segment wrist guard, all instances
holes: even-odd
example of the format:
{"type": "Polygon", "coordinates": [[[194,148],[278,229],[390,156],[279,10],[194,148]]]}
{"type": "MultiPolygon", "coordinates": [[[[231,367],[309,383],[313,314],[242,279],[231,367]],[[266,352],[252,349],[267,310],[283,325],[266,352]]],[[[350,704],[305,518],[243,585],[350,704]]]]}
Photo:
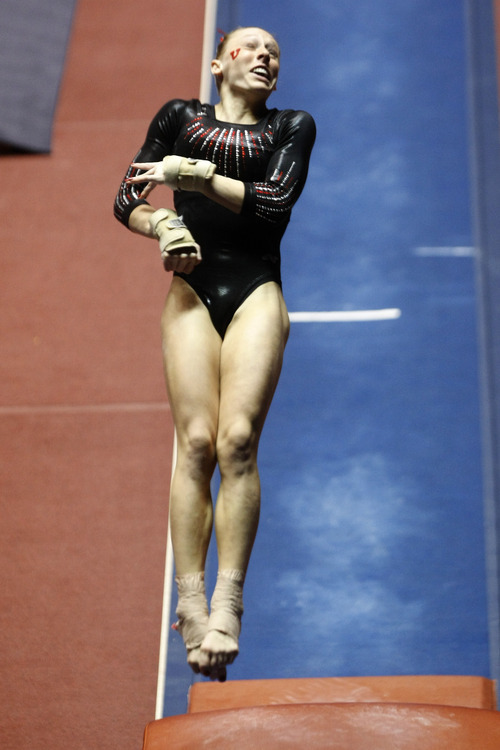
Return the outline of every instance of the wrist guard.
{"type": "Polygon", "coordinates": [[[161,256],[163,260],[170,255],[177,255],[183,253],[189,254],[197,252],[198,246],[187,227],[174,210],[164,208],[160,208],[151,215],[149,219],[150,225],[159,241],[161,256]]]}
{"type": "Polygon", "coordinates": [[[215,165],[209,161],[205,160],[199,160],[172,155],[168,155],[163,160],[163,171],[165,184],[169,187],[174,190],[201,191],[206,181],[209,181],[213,176],[216,170],[215,165]]]}

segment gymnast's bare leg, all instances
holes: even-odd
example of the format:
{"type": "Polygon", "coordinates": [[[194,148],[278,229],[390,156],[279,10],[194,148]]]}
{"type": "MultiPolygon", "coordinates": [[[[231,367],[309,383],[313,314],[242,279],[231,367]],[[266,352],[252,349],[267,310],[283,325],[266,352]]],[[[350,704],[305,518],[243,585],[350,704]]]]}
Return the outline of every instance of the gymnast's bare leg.
{"type": "Polygon", "coordinates": [[[206,308],[186,282],[176,276],[168,296],[162,321],[167,386],[174,417],[178,442],[178,459],[173,481],[170,505],[172,538],[179,591],[179,629],[184,639],[192,668],[214,679],[225,679],[226,667],[237,656],[241,617],[243,610],[242,589],[258,525],[260,506],[260,484],[257,466],[258,442],[279,377],[289,326],[288,316],[279,285],[271,282],[257,288],[240,307],[222,340],[213,327],[206,308]],[[217,584],[212,598],[210,618],[203,606],[201,588],[213,518],[210,482],[217,459],[222,481],[214,512],[219,568],[217,584]],[[190,581],[196,581],[195,588],[188,593],[190,581]]]}

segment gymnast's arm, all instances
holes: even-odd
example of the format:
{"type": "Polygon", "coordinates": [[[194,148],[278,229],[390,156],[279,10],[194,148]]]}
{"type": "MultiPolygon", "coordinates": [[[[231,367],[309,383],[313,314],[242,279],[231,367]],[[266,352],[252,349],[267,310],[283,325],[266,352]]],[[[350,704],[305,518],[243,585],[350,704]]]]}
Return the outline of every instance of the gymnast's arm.
{"type": "MultiPolygon", "coordinates": [[[[133,232],[149,238],[156,238],[148,220],[156,210],[142,195],[148,183],[144,180],[134,183],[129,182],[131,177],[138,178],[142,171],[132,165],[128,169],[115,198],[114,211],[115,216],[122,224],[133,232]]],[[[160,158],[162,152],[155,153],[156,149],[148,146],[147,140],[135,158],[160,158]]]]}
{"type": "Polygon", "coordinates": [[[157,239],[149,223],[149,218],[156,210],[146,199],[146,195],[150,190],[146,191],[148,178],[131,183],[130,178],[139,178],[142,171],[133,165],[138,161],[157,161],[162,159],[166,153],[171,153],[173,143],[185,105],[184,100],[172,100],[163,106],[151,122],[145,141],[126,173],[116,196],[114,204],[114,216],[131,231],[153,239],[157,239]]]}
{"type": "Polygon", "coordinates": [[[209,181],[206,181],[201,191],[203,195],[233,212],[239,214],[241,212],[245,196],[245,183],[239,180],[231,178],[215,173],[209,181]]]}
{"type": "Polygon", "coordinates": [[[150,224],[150,218],[156,209],[149,204],[138,204],[131,212],[128,219],[128,228],[133,232],[149,238],[156,239],[156,236],[150,224]]]}
{"type": "Polygon", "coordinates": [[[277,223],[288,217],[290,210],[302,191],[306,180],[311,152],[315,141],[316,131],[314,120],[308,113],[301,111],[289,111],[282,114],[277,148],[268,165],[265,178],[262,182],[244,182],[217,174],[204,184],[202,191],[205,196],[234,212],[258,216],[273,223],[277,223]]]}
{"type": "MultiPolygon", "coordinates": [[[[245,183],[239,180],[231,178],[216,173],[197,187],[197,191],[235,213],[241,212],[245,197],[245,183]]],[[[139,194],[141,198],[145,198],[158,185],[163,184],[165,180],[163,166],[163,160],[159,161],[150,160],[146,161],[138,159],[130,166],[137,171],[127,175],[124,182],[132,187],[139,184],[138,180],[142,180],[143,191],[139,194]]],[[[137,205],[129,215],[128,226],[131,230],[143,234],[147,231],[145,225],[149,219],[146,201],[142,201],[145,205],[137,205]]]]}

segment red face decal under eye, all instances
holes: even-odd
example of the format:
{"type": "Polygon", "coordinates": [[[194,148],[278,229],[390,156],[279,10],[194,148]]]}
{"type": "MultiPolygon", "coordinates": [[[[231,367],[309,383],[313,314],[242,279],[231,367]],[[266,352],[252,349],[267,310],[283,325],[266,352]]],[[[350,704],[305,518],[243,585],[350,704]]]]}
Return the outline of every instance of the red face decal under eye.
{"type": "Polygon", "coordinates": [[[238,48],[236,49],[231,51],[230,54],[232,59],[235,60],[239,54],[240,52],[240,48],[238,48]]]}

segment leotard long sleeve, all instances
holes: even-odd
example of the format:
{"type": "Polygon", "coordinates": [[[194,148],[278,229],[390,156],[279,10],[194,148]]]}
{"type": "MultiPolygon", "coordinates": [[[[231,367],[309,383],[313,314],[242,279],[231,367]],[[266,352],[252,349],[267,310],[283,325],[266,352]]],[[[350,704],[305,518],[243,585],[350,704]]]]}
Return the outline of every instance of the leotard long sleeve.
{"type": "MultiPolygon", "coordinates": [[[[290,219],[291,211],[305,184],[310,156],[316,133],[313,117],[303,111],[270,109],[257,124],[245,125],[216,120],[214,107],[195,100],[172,100],[163,106],[151,123],[144,143],[133,161],[140,162],[160,161],[169,154],[208,160],[215,164],[218,173],[244,182],[245,189],[242,210],[237,214],[196,192],[174,191],[174,206],[201,247],[202,261],[189,276],[180,274],[194,289],[208,308],[215,326],[222,336],[238,306],[260,284],[272,280],[280,284],[280,242],[290,219]]],[[[115,200],[115,216],[127,227],[129,216],[135,207],[149,202],[139,197],[144,185],[128,184],[123,180],[115,200]]],[[[133,176],[138,171],[130,166],[125,177],[133,176]]]]}

